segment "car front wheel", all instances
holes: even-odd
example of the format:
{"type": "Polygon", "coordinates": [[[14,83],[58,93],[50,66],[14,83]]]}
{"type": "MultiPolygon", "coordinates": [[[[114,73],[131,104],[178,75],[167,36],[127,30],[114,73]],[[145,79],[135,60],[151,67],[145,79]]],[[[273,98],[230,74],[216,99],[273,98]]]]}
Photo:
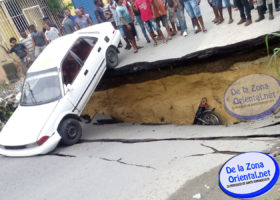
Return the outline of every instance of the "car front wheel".
{"type": "Polygon", "coordinates": [[[115,68],[118,64],[118,53],[117,49],[111,46],[107,49],[106,54],[106,60],[107,68],[112,69],[110,68],[115,68]]]}
{"type": "Polygon", "coordinates": [[[82,129],[80,124],[78,120],[71,118],[67,119],[65,119],[60,125],[58,129],[58,131],[62,139],[62,141],[61,141],[63,145],[70,146],[77,143],[80,139],[82,135],[82,129]]]}

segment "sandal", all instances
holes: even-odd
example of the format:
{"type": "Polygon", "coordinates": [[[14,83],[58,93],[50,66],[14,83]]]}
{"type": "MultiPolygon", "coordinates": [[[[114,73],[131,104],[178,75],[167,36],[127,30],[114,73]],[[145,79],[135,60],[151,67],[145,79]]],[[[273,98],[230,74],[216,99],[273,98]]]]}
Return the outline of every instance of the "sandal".
{"type": "Polygon", "coordinates": [[[134,53],[138,53],[138,50],[134,50],[134,53]]]}
{"type": "Polygon", "coordinates": [[[137,46],[137,49],[139,49],[143,48],[143,46],[137,46]]]}
{"type": "Polygon", "coordinates": [[[168,40],[172,40],[172,37],[170,36],[168,36],[168,40]]]}
{"type": "Polygon", "coordinates": [[[195,31],[195,35],[196,34],[202,31],[201,30],[201,29],[199,29],[195,31]]]}
{"type": "Polygon", "coordinates": [[[207,29],[203,29],[203,32],[206,33],[207,31],[207,29]]]}

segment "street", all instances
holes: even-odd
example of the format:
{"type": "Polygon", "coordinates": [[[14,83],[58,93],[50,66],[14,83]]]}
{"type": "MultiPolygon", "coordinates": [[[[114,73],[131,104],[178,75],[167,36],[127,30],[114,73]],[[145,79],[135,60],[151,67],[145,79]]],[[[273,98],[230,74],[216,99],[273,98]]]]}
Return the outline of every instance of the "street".
{"type": "MultiPolygon", "coordinates": [[[[232,157],[241,153],[251,151],[258,151],[270,154],[275,153],[279,162],[280,140],[279,121],[280,113],[255,121],[243,122],[231,125],[211,126],[156,124],[141,124],[121,123],[103,124],[82,122],[83,134],[80,143],[67,147],[59,146],[55,151],[45,155],[21,158],[12,158],[0,156],[0,199],[7,200],[50,200],[166,200],[190,200],[194,199],[211,200],[224,200],[233,199],[225,194],[218,186],[218,173],[223,164],[232,157]]],[[[217,26],[211,22],[214,16],[208,3],[204,0],[201,4],[202,15],[208,32],[194,34],[189,17],[186,16],[189,35],[185,38],[178,35],[166,44],[159,43],[157,47],[146,43],[138,25],[137,27],[140,38],[138,44],[145,47],[134,55],[133,50],[127,51],[122,49],[120,53],[120,62],[118,68],[140,62],[150,62],[181,57],[197,51],[220,46],[224,46],[246,40],[252,39],[279,30],[279,12],[274,12],[275,20],[269,21],[266,13],[266,19],[258,23],[253,22],[257,17],[257,11],[253,10],[252,15],[253,23],[249,27],[235,25],[240,19],[238,11],[233,11],[234,23],[227,25],[228,14],[224,8],[224,23],[217,26]]],[[[280,180],[273,190],[258,198],[258,200],[279,200],[280,192],[280,180]]]]}
{"type": "MultiPolygon", "coordinates": [[[[139,25],[136,26],[140,39],[137,43],[145,48],[139,50],[138,54],[134,54],[132,50],[126,51],[128,50],[121,49],[119,67],[121,67],[135,63],[142,62],[153,62],[170,59],[179,58],[194,52],[212,48],[225,46],[252,39],[274,32],[279,31],[280,26],[279,23],[279,16],[280,12],[273,11],[275,19],[273,20],[268,20],[268,13],[265,14],[265,19],[257,23],[254,22],[258,17],[257,10],[255,9],[251,11],[253,24],[245,28],[244,24],[238,26],[237,23],[240,19],[240,12],[232,10],[234,22],[232,24],[228,24],[228,14],[226,9],[223,9],[223,15],[225,20],[222,24],[218,25],[211,22],[214,17],[213,11],[206,0],[200,2],[200,7],[205,26],[208,29],[207,33],[200,32],[202,33],[195,34],[189,17],[185,11],[185,17],[188,28],[188,36],[184,37],[178,33],[175,37],[166,44],[164,44],[160,41],[158,47],[153,47],[152,43],[148,44],[144,38],[139,26],[139,25]]],[[[162,32],[167,36],[165,28],[161,27],[162,32]]],[[[264,39],[263,40],[263,44],[265,44],[264,39]]]]}
{"type": "Polygon", "coordinates": [[[278,139],[279,133],[277,126],[270,125],[278,121],[272,116],[252,123],[244,123],[228,126],[186,126],[164,125],[146,125],[121,123],[101,125],[83,124],[83,137],[80,143],[70,147],[60,147],[48,155],[25,158],[13,158],[1,157],[0,195],[4,200],[13,199],[66,199],[70,200],[81,199],[89,199],[102,200],[106,199],[123,200],[134,200],[193,199],[192,195],[201,194],[201,199],[210,199],[206,197],[212,193],[213,199],[230,199],[218,188],[218,177],[217,172],[223,163],[236,154],[248,151],[259,151],[271,153],[273,147],[279,150],[280,144],[278,139]],[[216,189],[207,191],[209,186],[216,189]],[[191,187],[185,187],[191,183],[191,187]]]}

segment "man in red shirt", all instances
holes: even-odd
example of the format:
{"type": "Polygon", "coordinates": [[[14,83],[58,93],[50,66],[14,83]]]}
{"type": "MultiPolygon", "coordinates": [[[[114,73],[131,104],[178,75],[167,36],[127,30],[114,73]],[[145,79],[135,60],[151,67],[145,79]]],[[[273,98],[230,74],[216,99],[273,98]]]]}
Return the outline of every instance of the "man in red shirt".
{"type": "Polygon", "coordinates": [[[166,41],[166,40],[163,34],[158,25],[154,20],[155,16],[154,10],[152,10],[152,0],[135,0],[135,8],[139,10],[143,21],[145,24],[146,28],[154,42],[154,46],[158,45],[157,44],[157,42],[155,36],[153,32],[153,28],[158,33],[158,37],[164,41],[166,41]]]}

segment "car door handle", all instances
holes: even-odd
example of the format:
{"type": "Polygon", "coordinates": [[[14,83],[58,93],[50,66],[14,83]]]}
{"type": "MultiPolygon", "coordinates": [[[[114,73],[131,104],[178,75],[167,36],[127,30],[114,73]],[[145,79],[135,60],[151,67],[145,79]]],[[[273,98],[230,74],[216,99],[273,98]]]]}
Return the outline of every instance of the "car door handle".
{"type": "Polygon", "coordinates": [[[101,51],[101,47],[99,47],[98,50],[99,53],[101,51]]]}
{"type": "Polygon", "coordinates": [[[85,70],[84,75],[86,76],[88,74],[88,70],[85,70]]]}

